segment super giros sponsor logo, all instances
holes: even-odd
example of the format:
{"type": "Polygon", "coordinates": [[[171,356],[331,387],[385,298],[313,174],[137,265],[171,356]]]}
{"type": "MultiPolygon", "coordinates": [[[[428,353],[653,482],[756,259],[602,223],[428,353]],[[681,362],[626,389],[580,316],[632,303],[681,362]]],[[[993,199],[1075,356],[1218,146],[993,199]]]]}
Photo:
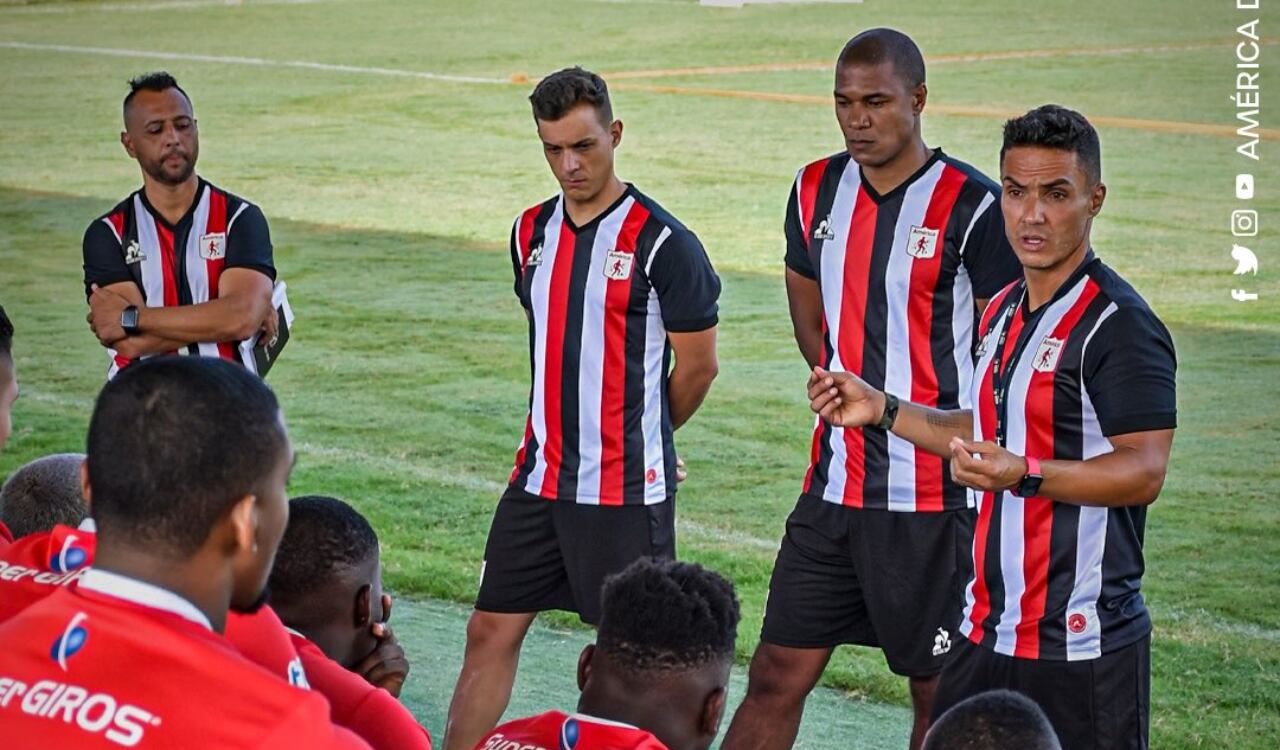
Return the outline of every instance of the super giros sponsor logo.
{"type": "Polygon", "coordinates": [[[143,739],[147,728],[159,726],[161,719],[143,708],[118,701],[114,696],[103,692],[92,692],[80,686],[51,680],[40,680],[29,685],[23,681],[6,676],[0,676],[0,710],[21,712],[26,715],[73,725],[86,732],[100,734],[110,741],[125,747],[135,746],[143,739]]]}

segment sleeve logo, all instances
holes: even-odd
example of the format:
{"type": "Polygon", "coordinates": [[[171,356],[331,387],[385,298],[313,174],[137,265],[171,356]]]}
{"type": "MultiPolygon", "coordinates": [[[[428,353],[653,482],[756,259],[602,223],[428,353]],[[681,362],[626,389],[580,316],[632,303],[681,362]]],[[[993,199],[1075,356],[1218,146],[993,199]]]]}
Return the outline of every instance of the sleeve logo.
{"type": "Polygon", "coordinates": [[[146,256],[141,249],[137,240],[131,240],[125,251],[124,256],[125,263],[130,265],[144,261],[146,256]]]}

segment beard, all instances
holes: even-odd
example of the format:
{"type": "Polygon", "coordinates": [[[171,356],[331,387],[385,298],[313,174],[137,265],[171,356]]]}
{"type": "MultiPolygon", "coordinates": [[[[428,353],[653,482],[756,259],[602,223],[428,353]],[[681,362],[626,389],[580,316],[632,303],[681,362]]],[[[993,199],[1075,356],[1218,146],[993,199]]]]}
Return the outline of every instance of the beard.
{"type": "Polygon", "coordinates": [[[230,605],[230,611],[242,614],[251,614],[255,613],[268,603],[270,594],[269,585],[265,585],[256,598],[248,605],[238,605],[233,601],[230,605]]]}
{"type": "Polygon", "coordinates": [[[180,185],[190,179],[194,172],[195,162],[194,154],[181,154],[183,161],[179,168],[173,169],[166,167],[165,162],[167,155],[159,160],[142,164],[143,169],[150,177],[163,184],[170,186],[180,185]]]}

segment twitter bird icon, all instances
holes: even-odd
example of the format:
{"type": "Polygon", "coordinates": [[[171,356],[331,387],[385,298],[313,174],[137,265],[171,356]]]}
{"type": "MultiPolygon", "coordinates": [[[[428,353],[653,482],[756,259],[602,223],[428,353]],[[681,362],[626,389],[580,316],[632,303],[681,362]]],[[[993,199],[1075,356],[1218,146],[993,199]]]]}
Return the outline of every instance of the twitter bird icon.
{"type": "Polygon", "coordinates": [[[1241,275],[1248,273],[1256,274],[1258,270],[1258,260],[1254,252],[1248,248],[1240,245],[1233,245],[1231,252],[1232,258],[1237,262],[1237,266],[1233,273],[1235,275],[1241,275]]]}

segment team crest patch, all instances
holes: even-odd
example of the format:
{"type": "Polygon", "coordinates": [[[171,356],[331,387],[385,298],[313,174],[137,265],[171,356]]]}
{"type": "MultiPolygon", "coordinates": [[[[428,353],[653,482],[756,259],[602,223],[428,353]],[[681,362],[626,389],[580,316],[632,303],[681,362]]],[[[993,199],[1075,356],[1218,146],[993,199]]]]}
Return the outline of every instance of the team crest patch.
{"type": "Polygon", "coordinates": [[[939,230],[920,226],[912,226],[908,239],[907,250],[908,254],[916,258],[927,259],[935,257],[939,230]]]}
{"type": "Polygon", "coordinates": [[[1056,368],[1064,341],[1063,339],[1054,338],[1050,336],[1046,336],[1037,348],[1033,362],[1033,368],[1039,372],[1051,372],[1056,368]]]}
{"type": "Polygon", "coordinates": [[[614,250],[608,253],[604,270],[604,275],[611,280],[625,280],[631,277],[634,259],[634,254],[620,251],[614,250]]]}
{"type": "Polygon", "coordinates": [[[526,266],[536,266],[542,264],[543,250],[543,245],[541,243],[531,248],[526,262],[526,266]]]}
{"type": "Polygon", "coordinates": [[[835,234],[831,224],[830,216],[829,215],[818,224],[813,233],[813,239],[831,241],[835,239],[835,234]]]}
{"type": "Polygon", "coordinates": [[[226,236],[224,232],[213,233],[205,234],[200,237],[199,244],[201,257],[207,260],[217,260],[225,258],[226,236]]]}
{"type": "Polygon", "coordinates": [[[144,261],[146,258],[145,254],[143,253],[137,240],[131,240],[125,251],[124,258],[126,264],[132,264],[144,261]]]}

